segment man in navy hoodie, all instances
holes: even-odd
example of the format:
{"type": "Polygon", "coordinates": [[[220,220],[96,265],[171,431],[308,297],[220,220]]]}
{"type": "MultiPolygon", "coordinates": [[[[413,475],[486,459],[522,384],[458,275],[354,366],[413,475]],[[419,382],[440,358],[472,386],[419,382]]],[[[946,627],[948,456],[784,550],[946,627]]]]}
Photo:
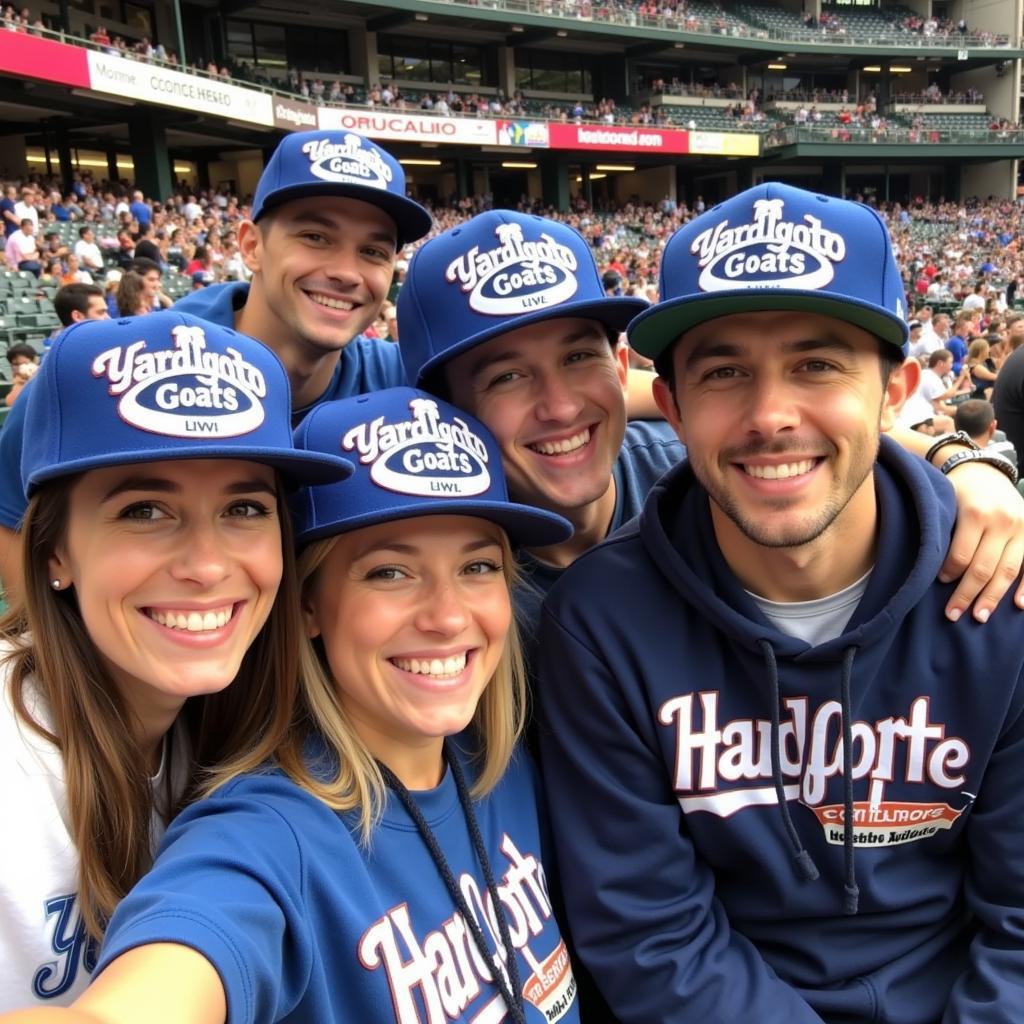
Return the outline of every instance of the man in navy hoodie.
{"type": "Polygon", "coordinates": [[[882,437],[917,373],[904,359],[903,291],[884,223],[868,207],[771,183],[738,195],[684,226],[665,247],[660,303],[630,324],[630,344],[657,364],[657,403],[688,448],[688,459],[654,487],[639,518],[575,562],[550,592],[541,625],[541,745],[564,899],[577,951],[622,1022],[795,1024],[885,1021],[894,1024],[1019,1021],[1024,997],[1024,620],[1004,605],[986,631],[967,616],[950,626],[942,614],[952,586],[936,581],[956,513],[947,473],[987,455],[949,449],[940,474],[882,437]]]}

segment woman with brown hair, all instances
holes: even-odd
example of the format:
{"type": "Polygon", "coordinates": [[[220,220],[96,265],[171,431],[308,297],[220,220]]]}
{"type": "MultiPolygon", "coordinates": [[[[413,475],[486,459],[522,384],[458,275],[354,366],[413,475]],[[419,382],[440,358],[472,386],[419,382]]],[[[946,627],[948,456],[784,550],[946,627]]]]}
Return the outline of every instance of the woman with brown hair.
{"type": "Polygon", "coordinates": [[[145,292],[145,282],[142,276],[134,271],[128,270],[123,273],[117,286],[116,301],[119,317],[136,316],[151,313],[153,309],[147,300],[145,292]]]}
{"type": "Polygon", "coordinates": [[[290,532],[283,508],[282,480],[338,479],[352,468],[342,459],[293,450],[287,378],[276,356],[252,339],[188,316],[158,312],[140,321],[83,321],[58,337],[28,392],[22,482],[30,503],[24,521],[24,604],[0,621],[0,813],[6,832],[0,851],[0,1008],[68,1003],[85,987],[96,960],[96,946],[116,905],[149,866],[154,845],[172,815],[193,797],[205,767],[233,755],[263,729],[281,728],[291,714],[290,701],[269,702],[264,695],[294,691],[300,634],[290,532]]]}

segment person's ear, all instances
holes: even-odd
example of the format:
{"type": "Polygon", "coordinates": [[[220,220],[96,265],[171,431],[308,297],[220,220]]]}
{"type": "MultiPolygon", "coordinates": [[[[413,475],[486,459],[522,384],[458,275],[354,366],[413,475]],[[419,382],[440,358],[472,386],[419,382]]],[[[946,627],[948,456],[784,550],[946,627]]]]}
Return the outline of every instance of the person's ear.
{"type": "Polygon", "coordinates": [[[890,430],[895,424],[897,415],[909,396],[915,392],[920,382],[921,372],[920,364],[914,359],[908,357],[902,364],[893,370],[885,388],[880,416],[880,429],[884,432],[890,430]]]}
{"type": "Polygon", "coordinates": [[[652,383],[652,393],[656,404],[663,417],[684,444],[686,444],[685,433],[677,401],[667,380],[658,375],[652,383]]]}

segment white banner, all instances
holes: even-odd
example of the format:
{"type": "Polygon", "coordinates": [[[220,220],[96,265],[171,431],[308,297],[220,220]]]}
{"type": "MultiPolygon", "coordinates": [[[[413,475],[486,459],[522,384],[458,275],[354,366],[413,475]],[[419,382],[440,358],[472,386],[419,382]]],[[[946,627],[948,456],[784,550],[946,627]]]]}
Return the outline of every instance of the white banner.
{"type": "Polygon", "coordinates": [[[88,58],[91,89],[98,92],[219,116],[233,120],[267,126],[274,126],[273,102],[269,94],[222,82],[216,79],[180,72],[157,65],[89,51],[88,58]]]}
{"type": "Polygon", "coordinates": [[[392,110],[364,111],[332,107],[319,107],[319,128],[327,130],[352,130],[370,138],[427,142],[446,142],[477,145],[495,145],[497,137],[496,121],[464,117],[450,118],[422,115],[412,112],[397,112],[392,110]]]}

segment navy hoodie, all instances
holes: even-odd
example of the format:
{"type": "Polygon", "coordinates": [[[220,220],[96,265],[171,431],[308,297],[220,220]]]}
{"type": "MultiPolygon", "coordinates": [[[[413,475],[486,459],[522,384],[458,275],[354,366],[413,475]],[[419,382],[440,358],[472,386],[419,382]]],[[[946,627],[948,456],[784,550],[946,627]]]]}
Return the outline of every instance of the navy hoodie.
{"type": "Polygon", "coordinates": [[[966,617],[951,625],[942,613],[953,586],[936,583],[956,515],[952,490],[939,474],[884,439],[875,475],[879,509],[878,556],[865,593],[841,637],[814,647],[774,629],[741,587],[717,548],[706,495],[686,464],[671,472],[652,491],[639,518],[575,562],[549,594],[541,633],[541,747],[564,894],[575,947],[616,1015],[627,1024],[886,1022],[905,1024],[1020,1021],[1024,1004],[1024,617],[1004,601],[985,627],[966,617]],[[849,764],[844,766],[843,728],[851,735],[849,764]],[[848,843],[844,823],[851,811],[854,827],[848,843]]]}

